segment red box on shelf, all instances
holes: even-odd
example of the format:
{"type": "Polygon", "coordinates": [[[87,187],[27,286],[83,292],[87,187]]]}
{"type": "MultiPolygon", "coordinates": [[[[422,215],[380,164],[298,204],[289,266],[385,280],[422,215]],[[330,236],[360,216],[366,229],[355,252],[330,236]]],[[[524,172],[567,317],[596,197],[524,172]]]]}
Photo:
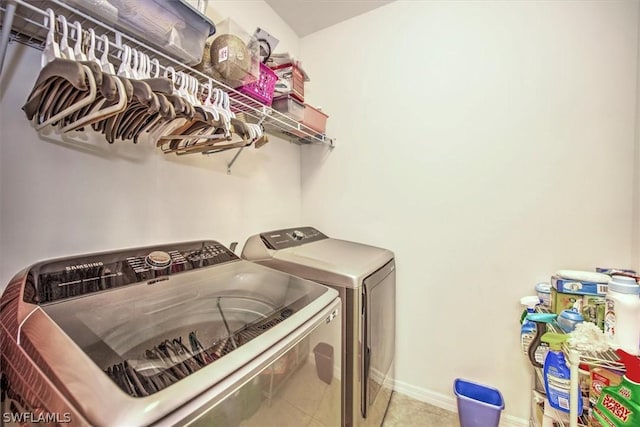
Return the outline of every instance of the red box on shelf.
{"type": "Polygon", "coordinates": [[[325,133],[326,128],[326,124],[328,117],[325,113],[305,103],[304,117],[301,123],[305,126],[311,129],[320,133],[325,133]]]}
{"type": "Polygon", "coordinates": [[[308,81],[308,77],[305,77],[305,73],[297,64],[288,63],[286,64],[278,65],[272,68],[276,72],[280,84],[276,86],[276,90],[277,96],[286,95],[290,95],[292,96],[301,102],[304,102],[304,85],[305,81],[308,81]]]}

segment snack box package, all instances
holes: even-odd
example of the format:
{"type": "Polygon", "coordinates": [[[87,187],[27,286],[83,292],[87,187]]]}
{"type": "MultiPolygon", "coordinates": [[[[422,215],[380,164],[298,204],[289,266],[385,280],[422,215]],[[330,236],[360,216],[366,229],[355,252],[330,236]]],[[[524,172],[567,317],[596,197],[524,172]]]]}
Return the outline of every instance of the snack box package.
{"type": "Polygon", "coordinates": [[[551,309],[553,313],[560,314],[564,310],[575,310],[582,314],[584,321],[593,323],[604,331],[604,320],[606,301],[604,295],[584,295],[573,293],[568,293],[558,292],[555,288],[551,288],[551,309]]]}
{"type": "Polygon", "coordinates": [[[582,305],[582,301],[583,295],[572,293],[564,293],[559,291],[552,287],[551,292],[551,309],[553,313],[560,314],[564,310],[569,310],[576,309],[580,312],[582,305]]]}

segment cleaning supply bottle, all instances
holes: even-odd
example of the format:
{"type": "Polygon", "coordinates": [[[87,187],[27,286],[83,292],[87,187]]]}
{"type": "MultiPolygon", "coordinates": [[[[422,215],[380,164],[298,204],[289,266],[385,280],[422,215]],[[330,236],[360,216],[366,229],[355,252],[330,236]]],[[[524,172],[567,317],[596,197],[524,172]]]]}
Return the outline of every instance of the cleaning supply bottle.
{"type": "MultiPolygon", "coordinates": [[[[548,343],[550,347],[544,362],[543,374],[546,394],[551,407],[564,412],[570,412],[570,369],[567,364],[562,349],[562,343],[568,339],[568,336],[563,334],[545,333],[542,337],[542,341],[548,343]]],[[[578,415],[582,414],[583,407],[582,398],[578,398],[578,415]]]]}
{"type": "Polygon", "coordinates": [[[551,285],[547,282],[542,282],[535,285],[535,289],[540,300],[541,305],[547,309],[551,309],[551,285]]]}
{"type": "Polygon", "coordinates": [[[536,334],[536,324],[532,321],[526,318],[527,314],[535,313],[535,307],[541,302],[537,296],[527,296],[520,299],[520,303],[527,309],[523,314],[523,318],[521,318],[521,347],[525,356],[528,354],[529,347],[536,334]]]}
{"type": "Polygon", "coordinates": [[[608,290],[606,295],[605,330],[605,335],[610,346],[615,349],[619,348],[634,355],[639,354],[640,340],[640,287],[634,278],[616,275],[608,282],[608,290]]]}
{"type": "Polygon", "coordinates": [[[626,368],[626,372],[622,379],[620,385],[603,388],[597,403],[593,410],[593,415],[600,424],[604,426],[629,427],[636,427],[640,426],[640,358],[619,349],[615,351],[620,357],[626,368]]]}
{"type": "Polygon", "coordinates": [[[527,313],[526,319],[534,322],[536,326],[535,335],[529,346],[528,353],[529,360],[534,367],[541,368],[543,367],[543,363],[546,357],[548,349],[548,344],[542,342],[542,337],[546,332],[547,328],[547,324],[552,322],[556,319],[557,315],[553,313],[527,313]]]}

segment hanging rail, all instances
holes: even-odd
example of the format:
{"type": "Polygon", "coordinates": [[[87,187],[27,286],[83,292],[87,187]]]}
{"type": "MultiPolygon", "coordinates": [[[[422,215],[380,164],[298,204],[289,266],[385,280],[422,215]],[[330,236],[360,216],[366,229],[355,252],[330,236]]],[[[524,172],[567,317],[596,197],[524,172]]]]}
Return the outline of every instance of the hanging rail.
{"type": "MultiPolygon", "coordinates": [[[[247,122],[261,124],[267,133],[274,134],[297,144],[327,144],[330,148],[334,148],[334,140],[316,132],[281,113],[264,105],[220,82],[123,33],[59,0],[39,0],[36,6],[24,0],[0,0],[0,10],[3,14],[0,42],[0,74],[6,53],[6,48],[9,41],[16,41],[43,50],[48,28],[43,21],[47,15],[46,9],[51,8],[56,16],[66,16],[70,39],[77,39],[72,22],[79,21],[84,31],[93,28],[98,37],[105,33],[110,40],[109,55],[114,63],[119,63],[124,44],[157,59],[162,70],[172,67],[176,72],[182,71],[196,78],[203,85],[211,81],[214,88],[219,88],[228,93],[231,101],[231,109],[237,113],[244,113],[247,122]]],[[[99,38],[96,41],[96,50],[103,53],[103,45],[99,38]]]]}

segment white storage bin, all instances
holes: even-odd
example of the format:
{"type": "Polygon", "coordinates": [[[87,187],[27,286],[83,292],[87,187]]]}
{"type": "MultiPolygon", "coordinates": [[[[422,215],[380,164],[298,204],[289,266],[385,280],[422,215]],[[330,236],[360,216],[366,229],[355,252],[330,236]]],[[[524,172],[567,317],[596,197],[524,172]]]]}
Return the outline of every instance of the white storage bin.
{"type": "Polygon", "coordinates": [[[212,21],[197,10],[185,0],[164,1],[160,0],[63,0],[68,4],[143,42],[152,46],[174,58],[183,62],[188,65],[194,65],[201,61],[205,43],[207,37],[215,33],[215,26],[212,21]]]}
{"type": "Polygon", "coordinates": [[[289,95],[274,98],[272,105],[272,108],[278,111],[299,122],[300,122],[304,119],[305,109],[305,105],[295,99],[289,95]]]}

